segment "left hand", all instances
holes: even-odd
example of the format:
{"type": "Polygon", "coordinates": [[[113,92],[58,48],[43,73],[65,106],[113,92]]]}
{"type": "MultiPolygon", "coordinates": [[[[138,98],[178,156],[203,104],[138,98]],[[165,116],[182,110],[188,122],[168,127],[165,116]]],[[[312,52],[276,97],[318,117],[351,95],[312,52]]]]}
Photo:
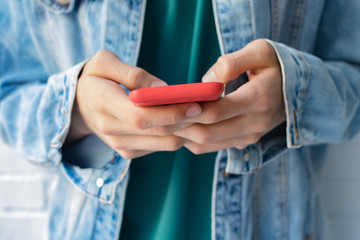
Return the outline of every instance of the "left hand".
{"type": "Polygon", "coordinates": [[[213,65],[203,78],[205,82],[214,81],[221,82],[225,84],[235,79],[241,74],[247,72],[250,81],[243,85],[233,92],[227,95],[215,102],[209,102],[201,104],[203,110],[201,115],[186,120],[195,123],[190,126],[175,132],[174,135],[190,140],[184,146],[194,153],[199,154],[216,151],[227,148],[234,147],[242,149],[249,145],[257,142],[260,138],[280,124],[286,119],[285,115],[282,88],[282,78],[280,65],[273,48],[267,41],[260,39],[252,42],[240,50],[220,57],[217,62],[213,65]]]}

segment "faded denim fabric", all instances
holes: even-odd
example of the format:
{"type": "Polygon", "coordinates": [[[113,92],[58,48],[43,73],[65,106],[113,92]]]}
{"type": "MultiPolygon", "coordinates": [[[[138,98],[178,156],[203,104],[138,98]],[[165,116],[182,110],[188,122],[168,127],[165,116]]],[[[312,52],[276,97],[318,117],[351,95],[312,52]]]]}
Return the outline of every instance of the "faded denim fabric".
{"type": "MultiPolygon", "coordinates": [[[[283,90],[287,119],[286,123],[270,132],[257,143],[242,150],[233,149],[219,151],[215,168],[212,217],[212,239],[277,239],[331,239],[326,230],[326,220],[323,216],[317,186],[322,164],[322,154],[327,147],[321,143],[337,143],[351,139],[359,133],[360,121],[359,95],[360,91],[360,2],[356,0],[341,1],[331,0],[310,1],[306,0],[214,0],[213,4],[220,47],[223,55],[238,50],[254,39],[266,38],[275,50],[282,68],[283,90]]],[[[34,163],[44,166],[58,169],[59,180],[53,190],[51,220],[51,239],[117,239],[120,230],[123,206],[131,161],[117,155],[94,135],[69,148],[62,147],[69,128],[78,75],[86,61],[102,48],[115,52],[126,63],[136,65],[140,45],[145,6],[145,0],[69,0],[69,4],[61,4],[55,0],[2,0],[0,4],[0,90],[0,135],[3,140],[34,163]]],[[[227,91],[233,91],[247,80],[243,75],[227,87],[227,91]]]]}

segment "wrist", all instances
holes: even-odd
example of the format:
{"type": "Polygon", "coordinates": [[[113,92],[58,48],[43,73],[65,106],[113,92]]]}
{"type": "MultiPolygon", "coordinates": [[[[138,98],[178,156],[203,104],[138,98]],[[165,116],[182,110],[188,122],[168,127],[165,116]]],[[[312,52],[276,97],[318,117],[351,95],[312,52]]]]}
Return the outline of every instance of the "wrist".
{"type": "Polygon", "coordinates": [[[74,105],[72,112],[71,119],[71,123],[67,137],[66,137],[64,145],[70,145],[74,143],[91,134],[92,134],[92,132],[83,119],[79,110],[77,102],[76,103],[76,99],[74,105]]]}

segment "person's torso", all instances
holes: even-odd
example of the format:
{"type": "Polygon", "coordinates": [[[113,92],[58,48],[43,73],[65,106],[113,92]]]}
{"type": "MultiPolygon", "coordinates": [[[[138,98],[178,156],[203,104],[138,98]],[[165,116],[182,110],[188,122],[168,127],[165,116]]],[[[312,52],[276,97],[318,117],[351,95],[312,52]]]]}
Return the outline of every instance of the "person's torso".
{"type": "MultiPolygon", "coordinates": [[[[20,41],[14,42],[10,52],[1,53],[4,58],[9,56],[12,61],[6,62],[9,67],[13,66],[20,60],[25,63],[24,68],[31,68],[34,62],[42,67],[40,76],[45,77],[66,69],[92,56],[101,49],[107,49],[117,54],[122,61],[132,65],[136,65],[141,42],[145,8],[145,1],[137,0],[94,0],[90,1],[70,0],[68,4],[60,4],[66,1],[44,0],[10,0],[0,3],[0,26],[16,26],[0,28],[0,35],[20,41]],[[30,60],[24,62],[24,55],[30,60]]],[[[310,214],[316,201],[311,193],[316,182],[306,147],[299,151],[293,150],[286,152],[256,174],[221,176],[226,164],[226,155],[219,156],[216,167],[219,173],[216,177],[213,213],[213,237],[217,239],[232,239],[236,237],[243,239],[287,239],[285,235],[290,232],[295,235],[292,239],[298,239],[306,232],[310,238],[316,216],[310,214]],[[289,212],[289,209],[300,209],[300,212],[289,212]],[[266,219],[277,219],[270,222],[266,219]]],[[[317,29],[321,21],[322,11],[325,1],[286,0],[288,1],[236,0],[231,1],[220,0],[214,1],[215,19],[222,55],[240,49],[253,40],[259,38],[267,38],[284,43],[300,50],[311,53],[315,50],[317,29]]],[[[113,204],[103,204],[92,198],[82,197],[66,184],[56,187],[52,212],[57,218],[52,219],[50,235],[63,239],[91,238],[96,239],[113,239],[118,237],[114,229],[119,227],[119,223],[112,223],[112,214],[121,214],[122,208],[116,200],[113,204]],[[66,226],[66,221],[70,216],[76,224],[66,226]]],[[[258,148],[250,145],[251,150],[261,154],[258,148]]],[[[267,149],[276,143],[270,139],[267,149]]],[[[118,191],[124,191],[123,185],[118,191]]],[[[124,193],[118,192],[117,197],[124,193]]]]}

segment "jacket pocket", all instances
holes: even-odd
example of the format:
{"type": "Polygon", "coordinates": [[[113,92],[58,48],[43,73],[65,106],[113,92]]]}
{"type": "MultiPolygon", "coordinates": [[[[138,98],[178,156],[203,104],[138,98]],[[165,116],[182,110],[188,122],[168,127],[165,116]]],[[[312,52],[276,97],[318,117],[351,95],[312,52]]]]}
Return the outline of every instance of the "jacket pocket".
{"type": "Polygon", "coordinates": [[[75,4],[75,2],[78,0],[37,0],[52,10],[57,13],[69,13],[73,11],[75,4]]]}

